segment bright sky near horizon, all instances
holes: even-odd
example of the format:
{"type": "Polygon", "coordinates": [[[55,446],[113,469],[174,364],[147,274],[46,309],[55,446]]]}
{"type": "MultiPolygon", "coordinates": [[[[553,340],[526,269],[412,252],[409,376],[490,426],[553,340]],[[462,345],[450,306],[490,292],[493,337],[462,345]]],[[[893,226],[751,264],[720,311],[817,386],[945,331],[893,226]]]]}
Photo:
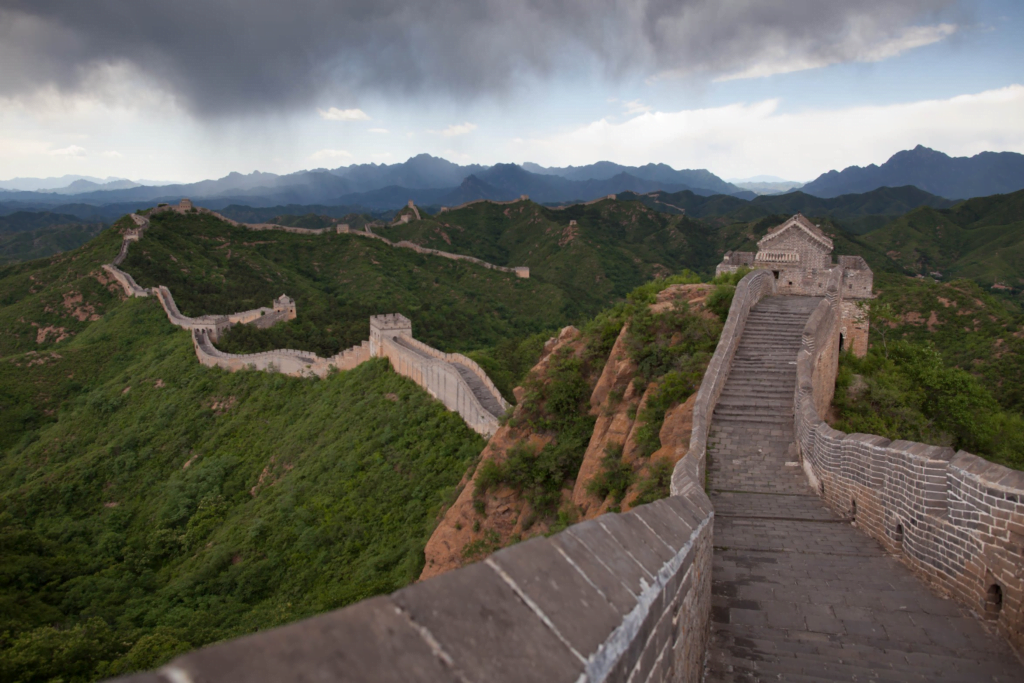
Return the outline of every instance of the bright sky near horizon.
{"type": "Polygon", "coordinates": [[[59,0],[24,3],[0,0],[0,179],[75,174],[189,182],[256,170],[279,173],[360,163],[395,163],[424,152],[462,163],[526,162],[560,167],[609,160],[630,165],[664,162],[676,168],[706,168],[727,179],[764,174],[806,181],[829,169],[882,162],[895,152],[922,144],[958,157],[988,150],[1024,152],[1024,4],[1018,0],[624,0],[430,0],[256,1],[242,5],[228,0],[111,0],[100,5],[59,0]]]}

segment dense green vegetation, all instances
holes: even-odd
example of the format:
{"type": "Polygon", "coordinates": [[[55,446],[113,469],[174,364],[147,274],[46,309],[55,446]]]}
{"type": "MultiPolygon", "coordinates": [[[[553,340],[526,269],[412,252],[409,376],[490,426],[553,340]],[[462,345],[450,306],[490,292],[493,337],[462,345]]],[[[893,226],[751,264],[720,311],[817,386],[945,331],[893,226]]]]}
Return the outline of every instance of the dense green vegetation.
{"type": "Polygon", "coordinates": [[[84,222],[75,216],[48,212],[23,212],[0,216],[0,265],[21,262],[45,257],[76,248],[89,241],[104,229],[104,224],[97,222],[84,222]]]}
{"type": "Polygon", "coordinates": [[[975,283],[964,279],[946,283],[897,275],[883,275],[875,279],[878,297],[871,305],[871,351],[865,359],[842,356],[835,403],[836,428],[961,448],[1017,469],[1024,469],[1024,342],[1019,333],[1024,320],[1014,303],[988,294],[975,283]]]}
{"type": "MultiPolygon", "coordinates": [[[[78,682],[157,665],[184,649],[281,623],[398,588],[418,574],[425,540],[484,442],[459,419],[379,361],[318,381],[256,373],[225,374],[196,364],[188,334],[169,325],[155,300],[125,300],[99,267],[118,252],[126,217],[78,249],[0,270],[0,680],[78,682]]],[[[304,236],[233,228],[206,215],[159,214],[123,266],[144,286],[167,284],[187,316],[266,306],[282,292],[297,298],[299,319],[266,331],[238,325],[221,346],[233,352],[291,346],[330,355],[367,338],[369,315],[398,310],[413,319],[415,336],[440,349],[466,352],[484,367],[508,399],[556,329],[573,321],[583,330],[577,349],[553,357],[547,378],[524,383],[522,425],[555,438],[542,450],[519,445],[502,464],[484,467],[477,486],[512,485],[555,530],[574,519],[560,501],[576,475],[594,424],[587,399],[622,325],[630,321],[629,352],[650,395],[639,416],[640,463],[624,463],[620,446],[609,448],[594,491],[619,502],[632,485],[639,504],[667,495],[671,471],[667,461],[650,462],[666,411],[695,391],[722,325],[679,306],[653,315],[646,308],[666,285],[699,281],[694,272],[642,283],[689,267],[706,279],[726,249],[748,249],[794,207],[767,203],[750,216],[722,211],[706,223],[678,214],[647,197],[555,211],[529,203],[475,206],[378,232],[502,264],[531,266],[529,281],[349,235],[304,236]]],[[[1010,296],[994,297],[973,282],[938,283],[884,272],[941,267],[985,283],[1001,278],[1016,287],[1021,269],[1012,256],[1020,221],[1020,194],[916,211],[862,236],[873,202],[918,201],[898,193],[863,200],[838,198],[816,215],[841,254],[862,253],[877,271],[871,355],[862,360],[843,357],[836,403],[838,427],[950,445],[1024,468],[1024,352],[1020,308],[1010,296]]],[[[707,304],[722,317],[727,310],[736,277],[718,283],[707,304]]],[[[246,219],[324,222],[277,206],[271,214],[246,219]]],[[[492,551],[500,539],[485,535],[468,554],[492,551]]]]}
{"type": "Polygon", "coordinates": [[[484,443],[462,421],[379,360],[319,382],[258,373],[226,373],[197,365],[188,335],[168,325],[155,300],[132,300],[118,306],[62,347],[57,356],[24,353],[0,361],[5,389],[30,376],[39,384],[56,384],[68,369],[92,376],[78,391],[65,389],[57,418],[23,433],[0,461],[0,675],[4,681],[83,681],[158,664],[182,649],[281,623],[395,589],[413,579],[421,569],[423,548],[438,510],[484,443]]]}
{"type": "Polygon", "coordinates": [[[529,336],[565,323],[581,312],[579,306],[557,287],[534,279],[526,280],[466,263],[389,247],[376,239],[340,234],[309,236],[267,231],[256,233],[229,225],[208,215],[156,214],[144,240],[132,248],[122,267],[143,286],[168,285],[182,313],[188,315],[217,314],[266,306],[283,292],[297,300],[298,319],[263,331],[250,326],[235,326],[219,345],[226,351],[240,353],[279,348],[297,348],[329,356],[367,339],[370,315],[399,311],[412,320],[416,338],[447,351],[466,351],[490,347],[510,338],[529,336]]]}
{"type": "Polygon", "coordinates": [[[943,279],[968,278],[987,286],[999,282],[1018,292],[1024,289],[1024,192],[967,200],[949,209],[920,208],[863,237],[867,244],[884,253],[906,274],[921,274],[940,273],[943,279]]]}
{"type": "Polygon", "coordinates": [[[650,209],[639,202],[606,200],[586,206],[576,205],[558,211],[525,201],[505,206],[483,203],[416,221],[373,230],[393,240],[407,239],[431,248],[472,255],[498,265],[531,267],[531,279],[555,285],[577,304],[581,313],[592,315],[644,282],[689,268],[704,275],[710,275],[721,258],[716,233],[700,222],[650,209]]]}
{"type": "Polygon", "coordinates": [[[1002,410],[996,400],[977,378],[965,370],[949,365],[933,345],[914,344],[901,340],[888,345],[887,351],[877,347],[863,360],[843,353],[834,403],[839,418],[833,426],[848,432],[876,434],[892,439],[903,439],[966,450],[1017,469],[1024,469],[1024,418],[1020,414],[1002,410]]]}
{"type": "Polygon", "coordinates": [[[727,225],[733,223],[751,223],[766,217],[802,213],[809,217],[828,218],[842,223],[853,234],[863,234],[878,228],[894,218],[920,207],[947,208],[953,206],[954,202],[928,193],[911,186],[899,187],[882,187],[866,193],[846,195],[825,199],[797,191],[781,195],[763,195],[749,201],[726,195],[703,196],[687,191],[674,193],[658,192],[646,195],[622,194],[622,198],[636,198],[652,208],[669,213],[685,213],[713,225],[727,225]]]}

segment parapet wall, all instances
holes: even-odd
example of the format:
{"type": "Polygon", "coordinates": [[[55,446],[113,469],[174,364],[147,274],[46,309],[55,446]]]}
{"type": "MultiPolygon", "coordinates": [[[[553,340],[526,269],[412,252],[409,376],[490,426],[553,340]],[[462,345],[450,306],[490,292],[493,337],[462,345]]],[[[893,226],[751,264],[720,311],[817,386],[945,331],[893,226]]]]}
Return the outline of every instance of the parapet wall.
{"type": "Polygon", "coordinates": [[[549,538],[538,537],[503,550],[483,561],[340,610],[179,656],[159,671],[126,677],[121,683],[225,682],[374,681],[382,683],[487,681],[495,683],[537,681],[554,683],[673,682],[699,683],[702,679],[710,612],[713,511],[706,495],[666,498],[624,514],[610,514],[576,525],[549,538]]]}
{"type": "Polygon", "coordinates": [[[417,350],[439,360],[448,363],[456,363],[469,369],[499,401],[503,411],[507,411],[511,406],[502,396],[492,381],[480,365],[469,357],[458,353],[445,353],[409,336],[404,339],[405,343],[413,347],[417,350]]]}
{"type": "Polygon", "coordinates": [[[1024,648],[1024,580],[1020,560],[1024,547],[1024,472],[1011,470],[966,452],[907,441],[892,441],[876,435],[846,434],[831,428],[822,420],[834,393],[841,326],[844,287],[841,275],[830,280],[824,299],[807,322],[797,363],[797,376],[795,429],[803,466],[813,487],[836,513],[850,518],[891,552],[901,553],[904,561],[932,584],[957,598],[982,616],[993,621],[1004,636],[1019,650],[1024,648]]]}
{"type": "Polygon", "coordinates": [[[310,352],[287,349],[278,349],[266,352],[251,354],[229,354],[215,348],[206,329],[192,328],[193,343],[199,363],[208,367],[217,367],[232,372],[249,369],[276,372],[297,377],[325,377],[333,370],[349,370],[370,359],[369,343],[365,341],[332,357],[324,358],[310,352]]]}
{"type": "Polygon", "coordinates": [[[488,203],[496,205],[509,205],[529,200],[529,196],[524,194],[517,199],[502,201],[487,199],[482,199],[472,200],[456,206],[454,207],[448,207],[442,206],[439,213],[445,213],[462,209],[480,203],[488,203]]]}
{"type": "Polygon", "coordinates": [[[681,495],[690,488],[697,487],[703,490],[706,468],[707,437],[713,413],[731,370],[733,360],[751,310],[762,298],[776,293],[776,280],[770,271],[756,269],[743,277],[736,288],[728,316],[714,354],[704,375],[694,403],[691,438],[688,453],[676,466],[672,478],[672,495],[681,495]]]}
{"type": "Polygon", "coordinates": [[[119,269],[116,264],[104,264],[102,268],[116,280],[121,286],[128,297],[145,297],[149,295],[149,291],[139,286],[129,274],[119,269]]]}
{"type": "MultiPolygon", "coordinates": [[[[444,404],[448,409],[458,413],[471,429],[488,438],[496,432],[499,426],[499,417],[487,409],[452,363],[430,355],[418,349],[425,346],[406,335],[382,338],[377,355],[388,358],[396,372],[411,379],[444,404]]],[[[494,391],[502,403],[507,406],[496,390],[494,391]]]]}

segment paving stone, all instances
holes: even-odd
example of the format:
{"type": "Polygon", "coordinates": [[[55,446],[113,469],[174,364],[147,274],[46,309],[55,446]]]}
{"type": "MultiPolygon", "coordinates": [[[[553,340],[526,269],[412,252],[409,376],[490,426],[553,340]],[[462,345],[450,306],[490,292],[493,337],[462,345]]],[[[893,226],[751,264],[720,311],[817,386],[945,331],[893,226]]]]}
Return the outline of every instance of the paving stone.
{"type": "Polygon", "coordinates": [[[752,311],[711,424],[708,448],[709,495],[715,510],[713,581],[713,624],[706,682],[732,681],[867,681],[878,682],[1024,681],[1024,670],[1006,643],[963,612],[955,603],[932,594],[910,571],[854,526],[839,520],[810,488],[801,467],[789,466],[793,436],[792,398],[795,391],[795,358],[802,329],[818,300],[800,297],[768,297],[752,311]]]}

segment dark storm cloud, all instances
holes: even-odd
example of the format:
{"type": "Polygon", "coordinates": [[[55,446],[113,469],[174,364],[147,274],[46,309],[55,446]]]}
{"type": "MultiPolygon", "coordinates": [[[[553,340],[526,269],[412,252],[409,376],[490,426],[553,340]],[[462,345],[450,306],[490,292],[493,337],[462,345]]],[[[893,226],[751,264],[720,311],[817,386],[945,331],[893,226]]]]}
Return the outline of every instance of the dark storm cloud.
{"type": "Polygon", "coordinates": [[[47,88],[74,93],[90,86],[90,77],[105,66],[131,66],[155,86],[174,95],[184,107],[201,117],[307,106],[331,95],[343,101],[348,93],[368,91],[465,98],[508,91],[524,78],[597,68],[609,78],[663,72],[718,75],[748,68],[760,59],[777,58],[780,50],[814,60],[855,59],[859,44],[896,36],[909,25],[932,21],[952,0],[493,0],[0,0],[0,96],[19,97],[47,88]]]}

